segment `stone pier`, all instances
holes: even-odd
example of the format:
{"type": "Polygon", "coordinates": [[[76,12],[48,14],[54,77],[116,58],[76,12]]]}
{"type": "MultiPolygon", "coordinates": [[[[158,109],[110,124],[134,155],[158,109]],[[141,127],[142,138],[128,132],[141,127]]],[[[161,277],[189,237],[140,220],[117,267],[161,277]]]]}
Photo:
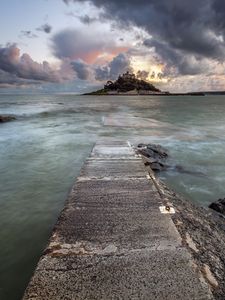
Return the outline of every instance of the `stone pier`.
{"type": "Polygon", "coordinates": [[[182,246],[180,235],[171,219],[171,215],[162,209],[164,203],[153,181],[146,171],[141,157],[137,156],[128,141],[108,141],[97,142],[90,156],[86,161],[74,185],[56,225],[47,248],[43,254],[25,293],[23,300],[94,299],[106,299],[187,300],[202,300],[213,299],[206,283],[197,272],[186,248],[182,246]]]}

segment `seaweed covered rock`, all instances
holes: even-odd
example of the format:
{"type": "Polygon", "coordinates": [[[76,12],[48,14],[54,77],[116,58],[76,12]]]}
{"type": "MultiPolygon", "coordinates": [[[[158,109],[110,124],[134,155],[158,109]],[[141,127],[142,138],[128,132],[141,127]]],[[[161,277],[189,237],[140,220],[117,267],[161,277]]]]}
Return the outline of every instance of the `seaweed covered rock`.
{"type": "Polygon", "coordinates": [[[210,208],[224,215],[225,215],[225,198],[223,199],[218,199],[217,201],[213,202],[209,205],[209,209],[210,208]]]}

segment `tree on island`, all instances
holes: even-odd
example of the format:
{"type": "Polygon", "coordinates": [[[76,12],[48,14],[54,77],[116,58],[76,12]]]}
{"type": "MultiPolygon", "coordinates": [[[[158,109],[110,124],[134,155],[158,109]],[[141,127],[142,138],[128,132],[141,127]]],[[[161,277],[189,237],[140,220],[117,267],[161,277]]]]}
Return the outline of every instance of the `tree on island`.
{"type": "Polygon", "coordinates": [[[132,74],[127,71],[127,72],[122,75],[119,75],[118,79],[114,82],[110,81],[108,81],[104,87],[104,89],[109,91],[128,92],[136,89],[137,91],[144,90],[149,91],[160,92],[161,91],[152,85],[152,84],[141,79],[137,79],[135,75],[136,74],[132,74]]]}

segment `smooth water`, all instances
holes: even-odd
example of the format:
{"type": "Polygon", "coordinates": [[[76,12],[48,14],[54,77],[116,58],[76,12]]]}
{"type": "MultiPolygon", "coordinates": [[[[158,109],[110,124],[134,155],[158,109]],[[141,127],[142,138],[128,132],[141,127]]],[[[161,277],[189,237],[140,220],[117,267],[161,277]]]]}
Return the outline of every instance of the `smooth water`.
{"type": "Polygon", "coordinates": [[[18,120],[7,123],[0,124],[0,300],[20,300],[42,251],[46,244],[52,228],[62,208],[68,193],[85,159],[90,152],[96,140],[102,137],[114,137],[128,140],[132,143],[146,142],[159,143],[169,149],[171,169],[167,172],[162,173],[161,177],[173,188],[191,200],[205,206],[212,201],[225,196],[225,139],[224,135],[225,123],[225,96],[185,97],[164,97],[136,96],[106,97],[63,95],[0,95],[0,114],[14,114],[18,120]],[[185,171],[181,172],[176,171],[175,165],[181,165],[185,171]],[[191,171],[197,172],[192,175],[191,171]]]}

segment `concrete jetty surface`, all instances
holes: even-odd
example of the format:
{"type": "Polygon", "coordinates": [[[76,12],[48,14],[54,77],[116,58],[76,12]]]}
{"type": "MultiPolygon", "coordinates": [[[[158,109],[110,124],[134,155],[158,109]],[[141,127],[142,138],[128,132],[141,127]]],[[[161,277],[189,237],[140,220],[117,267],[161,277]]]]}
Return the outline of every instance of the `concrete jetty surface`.
{"type": "Polygon", "coordinates": [[[106,141],[97,142],[90,156],[86,161],[74,185],[63,210],[54,229],[50,242],[40,261],[24,295],[24,300],[49,299],[55,300],[62,299],[125,299],[172,300],[176,299],[189,300],[200,300],[214,299],[207,285],[195,269],[191,257],[186,248],[182,247],[180,235],[171,219],[171,215],[162,213],[159,208],[164,205],[160,196],[151,178],[148,176],[141,158],[136,155],[129,142],[111,141],[106,141]]]}

